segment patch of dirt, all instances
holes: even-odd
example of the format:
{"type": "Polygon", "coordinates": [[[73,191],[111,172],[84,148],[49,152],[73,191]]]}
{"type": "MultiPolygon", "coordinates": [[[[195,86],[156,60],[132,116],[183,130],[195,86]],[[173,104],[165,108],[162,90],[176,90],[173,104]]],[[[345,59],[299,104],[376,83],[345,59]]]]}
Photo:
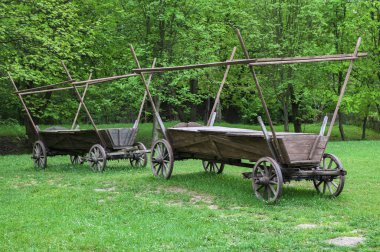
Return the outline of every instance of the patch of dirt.
{"type": "Polygon", "coordinates": [[[172,201],[168,201],[167,204],[167,205],[174,206],[183,206],[183,201],[177,200],[170,200],[172,201]]]}
{"type": "Polygon", "coordinates": [[[110,187],[108,188],[97,188],[93,190],[96,192],[113,192],[117,189],[114,187],[110,187]]]}
{"type": "Polygon", "coordinates": [[[25,187],[34,186],[38,184],[39,183],[35,180],[33,179],[29,181],[16,182],[14,186],[16,188],[25,187]]]}
{"type": "Polygon", "coordinates": [[[183,188],[179,187],[169,187],[165,188],[160,188],[159,187],[158,192],[161,192],[163,189],[165,192],[176,193],[188,193],[189,191],[183,188]]]}
{"type": "Polygon", "coordinates": [[[297,228],[302,229],[310,229],[315,228],[318,226],[315,224],[300,224],[296,226],[297,228]]]}
{"type": "Polygon", "coordinates": [[[344,246],[353,247],[361,243],[365,240],[363,237],[336,237],[338,238],[331,239],[326,241],[327,243],[336,245],[337,246],[344,246]]]}
{"type": "MultiPolygon", "coordinates": [[[[219,209],[218,205],[214,203],[214,199],[211,195],[203,194],[183,188],[174,186],[170,187],[160,188],[153,192],[158,193],[164,192],[173,193],[185,194],[191,197],[189,203],[196,206],[205,205],[210,209],[214,209],[213,210],[219,209]]],[[[167,203],[167,205],[176,206],[183,206],[185,202],[184,202],[180,200],[172,200],[167,203]]]]}

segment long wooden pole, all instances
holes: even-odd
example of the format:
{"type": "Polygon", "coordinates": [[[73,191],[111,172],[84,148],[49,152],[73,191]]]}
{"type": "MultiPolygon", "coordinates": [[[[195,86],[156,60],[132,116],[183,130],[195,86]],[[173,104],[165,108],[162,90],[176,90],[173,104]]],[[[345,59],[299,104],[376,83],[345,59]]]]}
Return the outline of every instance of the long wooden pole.
{"type": "MultiPolygon", "coordinates": [[[[80,94],[77,87],[74,84],[73,86],[74,90],[77,97],[79,101],[82,105],[86,113],[100,140],[102,145],[105,147],[106,146],[106,142],[105,142],[96,125],[91,115],[80,94]]],[[[72,80],[72,78],[66,66],[62,60],[62,64],[65,71],[68,76],[69,79],[72,80]]]]}
{"type": "Polygon", "coordinates": [[[26,92],[36,91],[41,90],[49,89],[56,86],[66,84],[73,82],[74,81],[70,80],[68,81],[64,81],[59,83],[47,85],[39,87],[32,88],[16,91],[16,93],[20,93],[22,94],[26,92]]]}
{"type": "MultiPolygon", "coordinates": [[[[262,89],[257,78],[255,71],[253,67],[254,66],[249,66],[250,71],[254,80],[261,102],[266,114],[272,134],[273,141],[274,143],[275,149],[281,159],[281,152],[280,150],[278,141],[271,117],[265,100],[262,91],[262,89]]],[[[246,47],[243,39],[239,30],[240,29],[236,29],[236,33],[237,35],[243,50],[245,56],[248,60],[250,57],[248,51],[246,47]]]]}
{"type": "MultiPolygon", "coordinates": [[[[222,91],[225,83],[231,66],[229,65],[227,65],[223,78],[216,96],[213,107],[212,108],[209,119],[208,118],[207,126],[214,126],[210,124],[214,121],[211,119],[215,116],[212,114],[214,114],[216,110],[218,105],[219,105],[220,97],[222,91]]],[[[236,47],[233,48],[233,49],[229,60],[232,61],[234,57],[236,51],[236,47]]]]}
{"type": "MultiPolygon", "coordinates": [[[[347,83],[348,83],[355,59],[352,59],[350,63],[349,67],[346,74],[344,82],[342,88],[341,86],[340,94],[334,113],[331,121],[329,127],[327,135],[327,139],[329,139],[331,135],[332,131],[341,103],[346,89],[347,83]]],[[[357,41],[355,49],[353,55],[354,56],[356,57],[358,55],[358,51],[361,43],[361,37],[359,37],[357,41]]],[[[328,140],[327,142],[326,140],[326,146],[327,144],[328,140]]]]}
{"type": "MultiPolygon", "coordinates": [[[[166,140],[167,138],[166,129],[160,116],[158,112],[154,103],[153,99],[146,81],[144,75],[141,73],[139,73],[142,81],[144,85],[153,110],[160,127],[165,138],[166,140]]],[[[130,45],[130,49],[138,69],[142,69],[141,68],[139,61],[132,45],[130,45]]]]}
{"type": "MultiPolygon", "coordinates": [[[[137,119],[136,120],[134,126],[134,128],[138,128],[139,123],[141,118],[142,113],[145,103],[147,95],[147,91],[145,89],[144,94],[140,107],[137,119]]],[[[149,76],[147,86],[148,84],[148,88],[149,87],[152,77],[153,73],[150,73],[149,76]]],[[[154,68],[156,63],[156,59],[155,57],[152,64],[152,68],[154,68]]]]}
{"type": "Polygon", "coordinates": [[[125,75],[110,77],[98,79],[94,79],[89,81],[88,80],[84,81],[72,82],[69,81],[65,83],[71,83],[72,86],[67,87],[57,88],[52,89],[48,88],[40,90],[32,91],[26,91],[19,94],[23,95],[27,95],[40,93],[44,93],[56,91],[60,91],[65,90],[74,89],[73,85],[74,86],[78,88],[85,88],[87,84],[88,86],[92,85],[103,84],[109,81],[125,78],[137,76],[139,76],[139,74],[128,74],[126,75],[125,75]]]}
{"type": "MultiPolygon", "coordinates": [[[[37,128],[31,115],[28,108],[27,107],[25,102],[24,101],[23,96],[22,98],[21,94],[17,93],[18,96],[21,102],[28,117],[29,121],[30,121],[37,136],[39,136],[39,130],[37,128]]],[[[10,73],[8,71],[7,73],[16,92],[18,92],[18,89],[10,73]]]]}
{"type": "MultiPolygon", "coordinates": [[[[81,109],[82,105],[82,103],[79,103],[77,111],[73,122],[72,125],[71,129],[74,129],[75,125],[81,109]]],[[[86,83],[85,88],[82,95],[82,99],[84,100],[86,94],[88,89],[88,83],[86,83]]],[[[92,77],[92,72],[91,72],[88,79],[89,81],[92,77]]]]}
{"type": "MultiPolygon", "coordinates": [[[[324,61],[345,60],[349,59],[353,54],[336,54],[334,55],[310,56],[293,57],[271,58],[244,59],[229,60],[221,62],[215,62],[199,64],[195,64],[179,66],[159,67],[153,69],[149,68],[133,69],[134,73],[148,73],[155,72],[176,71],[194,69],[199,68],[214,67],[232,65],[242,64],[246,64],[261,65],[268,64],[267,62],[271,62],[270,64],[289,64],[289,61],[308,60],[324,61]],[[281,62],[279,63],[271,63],[273,62],[281,62]]],[[[359,53],[356,57],[363,57],[367,56],[367,53],[359,53]]]]}
{"type": "Polygon", "coordinates": [[[256,66],[269,65],[288,64],[304,63],[319,62],[336,61],[353,60],[358,59],[358,57],[350,56],[351,57],[347,57],[333,58],[335,57],[324,58],[304,59],[299,59],[280,61],[273,61],[259,62],[249,63],[250,66],[256,66]]]}

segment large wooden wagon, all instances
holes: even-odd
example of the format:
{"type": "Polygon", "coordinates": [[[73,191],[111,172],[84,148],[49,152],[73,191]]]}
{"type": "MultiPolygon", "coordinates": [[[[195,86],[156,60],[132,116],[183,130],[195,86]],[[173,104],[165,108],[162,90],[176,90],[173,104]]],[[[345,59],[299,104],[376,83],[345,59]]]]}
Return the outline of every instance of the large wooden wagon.
{"type": "MultiPolygon", "coordinates": [[[[32,157],[35,167],[42,169],[47,168],[47,156],[65,155],[69,155],[72,164],[82,164],[87,161],[93,171],[105,171],[107,160],[122,159],[129,159],[130,163],[133,167],[145,167],[147,163],[147,153],[149,152],[143,144],[135,141],[136,136],[141,115],[146,98],[146,92],[144,95],[137,118],[132,128],[115,128],[99,129],[96,125],[84,101],[85,96],[90,85],[100,84],[114,80],[136,76],[138,74],[129,74],[98,79],[91,79],[91,73],[88,80],[84,81],[74,81],[63,62],[62,63],[64,68],[69,78],[68,81],[35,88],[27,89],[19,91],[11,75],[9,74],[10,79],[15,89],[17,94],[23,105],[33,130],[32,137],[36,140],[33,145],[32,153],[32,157]],[[26,95],[66,90],[72,89],[80,102],[71,128],[58,127],[56,126],[42,130],[35,123],[23,98],[26,95]],[[80,130],[76,124],[79,113],[82,107],[85,111],[94,129],[80,130]],[[81,95],[78,89],[85,89],[81,95]]],[[[150,74],[149,81],[152,78],[150,74]]],[[[155,64],[155,59],[153,65],[155,64]]]]}
{"type": "Polygon", "coordinates": [[[159,114],[156,110],[146,82],[145,87],[148,94],[164,137],[152,144],[151,155],[151,166],[154,176],[167,178],[171,177],[173,166],[175,160],[193,159],[201,159],[205,172],[222,173],[226,164],[250,168],[254,170],[243,174],[245,178],[251,178],[253,190],[258,198],[268,202],[278,201],[282,193],[283,183],[293,180],[311,180],[318,192],[336,197],[342,192],[344,185],[346,172],[338,158],[332,154],[324,153],[347,85],[354,60],[367,55],[358,51],[361,39],[358,39],[355,50],[353,54],[284,58],[250,59],[240,32],[237,29],[237,34],[245,55],[247,59],[241,60],[233,60],[236,47],[232,53],[231,58],[224,62],[220,62],[194,65],[140,69],[134,69],[135,73],[149,73],[171,71],[226,65],[227,67],[222,81],[207,125],[203,126],[195,123],[182,123],[174,127],[166,129],[163,124],[159,114]],[[260,65],[284,64],[347,60],[351,61],[327,134],[325,136],[325,127],[329,118],[325,117],[319,134],[275,132],[272,121],[253,66],[260,65]],[[219,102],[220,93],[226,80],[230,66],[236,64],[246,64],[249,68],[255,83],[271,130],[268,132],[260,116],[258,120],[261,126],[262,131],[214,126],[216,108],[219,102]]]}

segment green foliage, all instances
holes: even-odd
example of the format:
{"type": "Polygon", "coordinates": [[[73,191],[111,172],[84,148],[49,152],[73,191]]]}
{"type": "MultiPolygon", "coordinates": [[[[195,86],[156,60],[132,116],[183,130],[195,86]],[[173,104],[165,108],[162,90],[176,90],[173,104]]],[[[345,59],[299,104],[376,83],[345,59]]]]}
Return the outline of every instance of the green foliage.
{"type": "MultiPolygon", "coordinates": [[[[252,57],[276,57],[352,53],[357,37],[361,36],[363,40],[360,51],[368,51],[368,58],[356,62],[340,111],[354,116],[357,122],[367,116],[379,120],[380,80],[379,60],[380,56],[379,26],[380,6],[379,1],[347,1],[297,0],[253,1],[231,0],[224,1],[124,0],[93,1],[89,0],[65,1],[61,0],[27,1],[4,1],[0,5],[0,98],[4,104],[0,109],[0,120],[13,117],[22,122],[23,111],[6,77],[6,71],[11,71],[19,88],[29,88],[67,80],[59,61],[64,59],[74,79],[87,79],[88,73],[93,69],[93,78],[124,74],[136,67],[129,50],[129,44],[133,44],[142,67],[150,67],[153,58],[157,57],[157,66],[168,66],[227,60],[234,45],[238,48],[235,58],[244,57],[233,29],[240,28],[252,57]]],[[[333,111],[349,62],[332,62],[301,65],[267,66],[256,68],[272,118],[278,124],[288,121],[319,122],[322,116],[333,111]]],[[[175,120],[201,120],[207,103],[212,103],[223,75],[224,68],[154,74],[152,84],[152,93],[161,99],[163,116],[175,120]]],[[[90,88],[86,101],[97,122],[134,122],[144,90],[138,77],[90,88]]],[[[255,122],[258,115],[265,114],[247,68],[242,66],[232,66],[221,99],[222,113],[227,119],[232,110],[245,123],[255,122]]],[[[65,92],[57,94],[43,94],[30,97],[26,100],[39,123],[68,123],[72,120],[78,105],[73,92],[65,92]]],[[[144,120],[152,120],[148,104],[144,120]]],[[[83,111],[80,115],[80,122],[89,122],[83,111]]]]}

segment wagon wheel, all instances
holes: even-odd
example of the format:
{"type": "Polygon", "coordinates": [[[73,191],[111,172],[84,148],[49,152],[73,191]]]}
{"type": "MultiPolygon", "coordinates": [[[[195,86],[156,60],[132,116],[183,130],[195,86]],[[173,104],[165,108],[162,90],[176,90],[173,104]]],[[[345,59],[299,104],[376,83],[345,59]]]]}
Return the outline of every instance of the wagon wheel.
{"type": "Polygon", "coordinates": [[[41,141],[36,141],[33,146],[32,158],[34,161],[34,165],[36,168],[45,169],[47,165],[47,155],[46,148],[43,142],[41,141]]]}
{"type": "Polygon", "coordinates": [[[218,163],[210,161],[204,161],[203,159],[202,163],[203,167],[206,172],[220,174],[223,172],[224,168],[225,165],[222,163],[218,163]]]}
{"type": "Polygon", "coordinates": [[[155,142],[152,148],[152,158],[151,163],[152,171],[154,176],[158,177],[160,176],[166,178],[164,179],[169,179],[171,176],[173,168],[174,160],[173,152],[169,142],[164,139],[162,139],[155,142]]]}
{"type": "MultiPolygon", "coordinates": [[[[342,191],[344,186],[345,179],[345,175],[343,174],[336,176],[319,176],[313,180],[313,184],[318,192],[324,195],[328,195],[333,197],[337,197],[342,191]]],[[[324,153],[319,169],[324,170],[344,170],[342,165],[339,159],[335,155],[324,153]]]]}
{"type": "Polygon", "coordinates": [[[278,163],[273,159],[269,157],[265,157],[258,160],[255,165],[253,170],[252,183],[253,189],[255,193],[256,197],[267,202],[275,202],[281,197],[282,193],[283,181],[281,169],[278,163]]]}
{"type": "Polygon", "coordinates": [[[137,168],[145,167],[147,163],[147,157],[146,148],[144,144],[139,142],[134,146],[137,146],[138,150],[143,152],[139,153],[133,153],[133,157],[129,159],[132,167],[139,167],[137,168]]]}
{"type": "Polygon", "coordinates": [[[82,165],[84,162],[84,158],[82,156],[78,155],[70,155],[70,158],[71,164],[75,166],[76,165],[80,165],[78,164],[82,165]]]}
{"type": "Polygon", "coordinates": [[[103,172],[105,169],[107,161],[106,153],[104,149],[101,145],[97,144],[96,144],[92,146],[89,152],[88,163],[89,161],[90,167],[94,172],[103,172]]]}

